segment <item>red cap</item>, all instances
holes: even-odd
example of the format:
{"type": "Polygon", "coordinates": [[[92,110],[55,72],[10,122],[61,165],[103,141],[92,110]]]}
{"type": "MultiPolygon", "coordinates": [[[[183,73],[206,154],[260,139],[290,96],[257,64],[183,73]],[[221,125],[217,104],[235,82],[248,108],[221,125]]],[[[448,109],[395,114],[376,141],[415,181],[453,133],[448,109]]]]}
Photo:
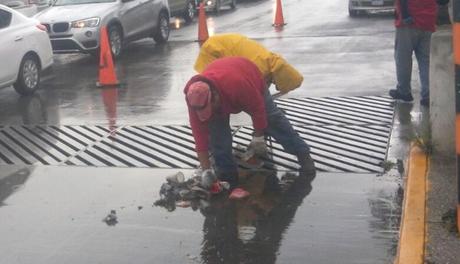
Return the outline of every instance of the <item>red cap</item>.
{"type": "Polygon", "coordinates": [[[201,81],[197,81],[190,85],[186,95],[186,98],[190,107],[197,113],[199,120],[203,122],[209,120],[212,114],[211,95],[210,86],[206,83],[201,81]]]}

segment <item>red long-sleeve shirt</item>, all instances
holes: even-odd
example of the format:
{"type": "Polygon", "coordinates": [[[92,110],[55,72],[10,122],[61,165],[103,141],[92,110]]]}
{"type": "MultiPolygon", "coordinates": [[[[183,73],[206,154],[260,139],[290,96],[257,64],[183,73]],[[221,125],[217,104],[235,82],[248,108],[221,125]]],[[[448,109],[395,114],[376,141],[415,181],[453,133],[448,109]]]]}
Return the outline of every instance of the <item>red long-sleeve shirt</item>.
{"type": "MultiPolygon", "coordinates": [[[[245,58],[239,57],[227,57],[216,60],[207,66],[207,67],[202,73],[191,78],[184,89],[184,93],[186,94],[191,84],[197,81],[202,81],[206,83],[219,94],[220,100],[220,110],[213,112],[213,118],[228,118],[230,114],[235,114],[243,111],[250,115],[252,120],[254,129],[259,130],[264,130],[267,126],[267,117],[265,109],[264,94],[266,87],[261,73],[255,64],[245,58]]],[[[195,141],[195,145],[196,151],[208,151],[209,139],[208,121],[204,122],[200,121],[195,111],[188,105],[190,123],[195,141]]]]}
{"type": "Polygon", "coordinates": [[[436,28],[437,10],[438,10],[436,0],[407,0],[407,10],[409,14],[413,19],[413,24],[405,25],[402,21],[402,13],[400,0],[396,0],[395,4],[396,6],[396,15],[395,26],[398,27],[405,27],[403,26],[414,27],[426,31],[434,32],[436,28]]]}

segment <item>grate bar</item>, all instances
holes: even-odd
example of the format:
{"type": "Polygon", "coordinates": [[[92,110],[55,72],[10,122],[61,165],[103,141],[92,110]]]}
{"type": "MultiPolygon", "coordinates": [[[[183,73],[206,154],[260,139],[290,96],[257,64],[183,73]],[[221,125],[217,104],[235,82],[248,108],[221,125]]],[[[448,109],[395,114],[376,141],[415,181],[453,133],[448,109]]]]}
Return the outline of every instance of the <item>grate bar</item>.
{"type": "MultiPolygon", "coordinates": [[[[125,126],[114,129],[102,126],[80,126],[0,126],[0,164],[29,164],[91,166],[172,168],[194,168],[198,163],[195,151],[194,138],[190,127],[185,125],[177,126],[125,126]]],[[[311,147],[311,154],[319,171],[354,172],[382,172],[381,165],[385,158],[393,120],[393,101],[387,97],[369,96],[350,97],[300,98],[277,99],[276,102],[285,113],[297,132],[311,147]]],[[[294,170],[299,167],[296,156],[286,153],[280,144],[275,141],[271,145],[271,158],[264,161],[267,169],[272,165],[281,170],[294,170]]],[[[234,135],[233,151],[241,154],[242,148],[238,144],[244,148],[251,142],[253,129],[249,126],[242,126],[236,132],[236,127],[232,128],[234,135]]]]}

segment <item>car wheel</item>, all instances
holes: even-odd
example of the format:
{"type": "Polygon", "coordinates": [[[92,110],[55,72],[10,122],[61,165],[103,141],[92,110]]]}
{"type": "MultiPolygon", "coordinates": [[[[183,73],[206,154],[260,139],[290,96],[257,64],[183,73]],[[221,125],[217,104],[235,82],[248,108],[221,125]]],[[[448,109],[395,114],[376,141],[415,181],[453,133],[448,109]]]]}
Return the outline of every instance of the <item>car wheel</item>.
{"type": "Polygon", "coordinates": [[[123,45],[123,38],[121,30],[118,26],[110,26],[108,31],[109,37],[109,42],[112,54],[114,58],[118,58],[121,54],[123,45]]]}
{"type": "Polygon", "coordinates": [[[161,12],[158,19],[159,19],[158,23],[157,30],[153,37],[156,43],[164,43],[168,41],[170,29],[169,24],[169,17],[165,12],[161,12]]]}
{"type": "Polygon", "coordinates": [[[35,55],[31,55],[29,54],[24,57],[20,65],[20,67],[17,81],[13,84],[14,89],[21,95],[29,95],[34,93],[36,89],[38,89],[40,81],[40,65],[38,59],[35,55]]]}
{"type": "Polygon", "coordinates": [[[192,22],[193,18],[194,18],[196,13],[195,6],[192,1],[188,1],[186,8],[186,10],[184,12],[183,17],[186,22],[187,23],[188,23],[192,22]]]}
{"type": "Polygon", "coordinates": [[[230,4],[230,7],[232,10],[236,8],[236,0],[232,0],[230,4]]]}

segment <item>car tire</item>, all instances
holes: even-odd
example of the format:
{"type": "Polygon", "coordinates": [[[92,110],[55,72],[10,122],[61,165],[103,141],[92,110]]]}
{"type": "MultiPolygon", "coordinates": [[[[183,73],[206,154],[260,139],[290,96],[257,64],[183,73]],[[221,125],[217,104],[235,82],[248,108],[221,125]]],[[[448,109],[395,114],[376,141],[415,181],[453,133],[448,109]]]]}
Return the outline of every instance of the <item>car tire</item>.
{"type": "Polygon", "coordinates": [[[196,14],[196,9],[195,4],[191,1],[193,0],[189,0],[187,3],[185,11],[184,9],[183,17],[186,23],[191,23],[193,20],[196,14]]]}
{"type": "Polygon", "coordinates": [[[109,44],[113,58],[117,58],[121,56],[123,45],[123,36],[122,31],[120,27],[115,25],[111,25],[113,26],[109,26],[108,31],[109,44]]]}
{"type": "Polygon", "coordinates": [[[236,7],[236,3],[237,1],[236,0],[232,0],[230,4],[230,7],[233,11],[236,7]]]}
{"type": "Polygon", "coordinates": [[[167,41],[169,37],[170,30],[169,23],[169,17],[166,12],[160,12],[158,20],[158,23],[156,31],[153,36],[153,38],[155,42],[161,44],[167,42],[167,41]]]}
{"type": "Polygon", "coordinates": [[[38,57],[31,54],[27,54],[22,60],[20,65],[18,77],[17,81],[13,85],[14,89],[21,95],[29,95],[34,93],[38,88],[40,83],[40,79],[41,69],[38,57]]]}

